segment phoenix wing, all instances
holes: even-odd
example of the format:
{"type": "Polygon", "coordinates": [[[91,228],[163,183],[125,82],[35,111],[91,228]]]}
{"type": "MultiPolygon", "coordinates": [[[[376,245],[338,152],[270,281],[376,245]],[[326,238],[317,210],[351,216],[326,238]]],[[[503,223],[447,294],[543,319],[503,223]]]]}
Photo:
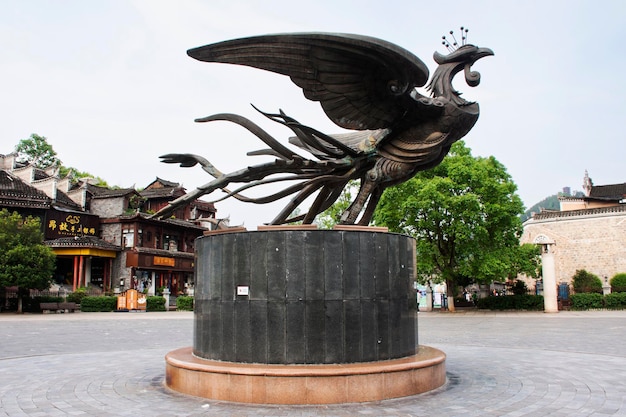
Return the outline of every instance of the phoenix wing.
{"type": "Polygon", "coordinates": [[[401,47],[376,38],[349,34],[297,33],[259,36],[226,41],[190,49],[188,55],[201,61],[226,63],[250,66],[289,76],[294,83],[302,89],[306,98],[319,102],[327,115],[334,123],[343,128],[357,130],[372,130],[390,128],[409,111],[413,111],[416,100],[411,94],[415,87],[421,87],[427,82],[429,75],[428,68],[419,58],[401,47]]]}

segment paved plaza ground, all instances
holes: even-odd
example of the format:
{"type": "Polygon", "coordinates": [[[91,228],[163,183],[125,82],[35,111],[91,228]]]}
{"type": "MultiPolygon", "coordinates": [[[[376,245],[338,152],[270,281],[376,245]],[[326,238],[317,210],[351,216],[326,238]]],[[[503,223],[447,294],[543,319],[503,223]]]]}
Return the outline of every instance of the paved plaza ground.
{"type": "Polygon", "coordinates": [[[226,403],[181,395],[164,387],[164,355],[171,350],[192,344],[193,314],[189,312],[143,313],[84,313],[36,315],[0,314],[0,416],[212,416],[568,416],[626,416],[626,312],[591,311],[550,314],[528,312],[518,313],[469,312],[453,313],[419,313],[419,343],[442,349],[447,355],[447,383],[436,391],[410,397],[371,403],[322,406],[264,406],[226,403]]]}

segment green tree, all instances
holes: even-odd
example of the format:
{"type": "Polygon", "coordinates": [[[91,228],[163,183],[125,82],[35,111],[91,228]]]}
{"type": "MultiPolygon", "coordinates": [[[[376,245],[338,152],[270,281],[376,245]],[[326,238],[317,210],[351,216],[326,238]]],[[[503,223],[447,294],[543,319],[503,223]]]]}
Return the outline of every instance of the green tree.
{"type": "Polygon", "coordinates": [[[536,249],[518,245],[522,230],[520,215],[523,211],[523,204],[516,192],[517,188],[504,166],[493,157],[485,158],[473,156],[462,140],[453,145],[450,152],[443,162],[431,170],[420,172],[411,180],[386,190],[380,202],[374,218],[376,224],[389,227],[390,231],[409,234],[417,239],[417,265],[420,276],[434,276],[446,282],[448,290],[448,307],[454,311],[454,297],[458,284],[470,276],[477,282],[489,282],[521,272],[536,276],[538,253],[536,249]]]}
{"type": "Polygon", "coordinates": [[[322,229],[331,229],[340,222],[341,215],[350,205],[354,195],[358,193],[360,182],[357,180],[351,180],[343,190],[336,202],[330,207],[324,211],[316,218],[315,223],[322,229]]]}
{"type": "Polygon", "coordinates": [[[84,171],[79,171],[78,169],[71,167],[67,167],[61,164],[59,171],[59,177],[64,178],[71,175],[72,178],[76,179],[89,178],[94,179],[90,183],[97,186],[101,187],[105,187],[109,188],[108,184],[105,180],[98,176],[94,176],[94,175],[88,172],[84,171]]]}
{"type": "Polygon", "coordinates": [[[626,292],[626,273],[618,273],[611,278],[610,283],[612,290],[612,292],[626,292]]]}
{"type": "Polygon", "coordinates": [[[0,287],[7,287],[14,286],[18,287],[18,312],[22,313],[22,296],[30,289],[45,289],[49,287],[52,281],[52,277],[55,267],[55,254],[51,249],[43,244],[43,236],[40,225],[40,219],[29,216],[23,219],[17,212],[10,213],[3,208],[0,212],[0,287]]]}
{"type": "Polygon", "coordinates": [[[506,255],[509,259],[509,270],[507,276],[509,280],[515,279],[519,273],[523,273],[532,278],[536,278],[540,275],[541,267],[541,251],[539,245],[526,243],[516,247],[510,247],[502,250],[507,252],[506,255]]]}
{"type": "Polygon", "coordinates": [[[517,279],[511,289],[514,295],[526,295],[528,292],[528,288],[525,282],[521,280],[517,279]]]}
{"type": "Polygon", "coordinates": [[[28,139],[24,139],[19,142],[15,149],[18,154],[18,159],[20,162],[31,163],[37,167],[43,169],[51,167],[61,167],[61,162],[53,148],[48,142],[46,137],[33,133],[28,139]]]}
{"type": "Polygon", "coordinates": [[[583,269],[576,271],[572,279],[572,285],[575,293],[602,293],[602,282],[598,276],[587,271],[583,269]]]}
{"type": "Polygon", "coordinates": [[[41,169],[45,169],[51,167],[59,168],[59,177],[64,178],[70,175],[74,178],[93,178],[92,183],[98,186],[105,187],[109,187],[106,181],[100,177],[96,176],[84,171],[80,171],[76,168],[64,166],[54,150],[51,144],[49,144],[46,137],[33,133],[28,139],[24,139],[19,142],[15,149],[18,154],[18,161],[25,163],[31,163],[41,169]]]}

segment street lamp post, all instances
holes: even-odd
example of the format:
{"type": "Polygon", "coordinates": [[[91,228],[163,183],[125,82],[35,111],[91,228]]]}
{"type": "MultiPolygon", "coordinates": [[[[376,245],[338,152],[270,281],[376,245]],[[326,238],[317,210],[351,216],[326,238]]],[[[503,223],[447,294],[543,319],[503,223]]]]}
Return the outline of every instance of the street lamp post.
{"type": "Polygon", "coordinates": [[[554,247],[556,243],[553,240],[542,234],[537,236],[534,240],[534,243],[541,246],[542,269],[543,285],[544,309],[544,313],[558,313],[557,291],[554,254],[554,247]]]}
{"type": "Polygon", "coordinates": [[[608,281],[608,277],[606,275],[604,278],[603,291],[603,295],[607,295],[611,293],[611,286],[608,281]]]}

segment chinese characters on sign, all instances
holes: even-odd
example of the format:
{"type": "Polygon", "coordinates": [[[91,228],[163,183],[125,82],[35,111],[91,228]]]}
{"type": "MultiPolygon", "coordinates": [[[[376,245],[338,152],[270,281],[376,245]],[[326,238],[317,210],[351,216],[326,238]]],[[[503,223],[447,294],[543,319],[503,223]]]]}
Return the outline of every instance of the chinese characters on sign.
{"type": "Polygon", "coordinates": [[[166,257],[154,256],[153,261],[154,265],[169,266],[174,267],[175,265],[175,259],[166,257]]]}
{"type": "Polygon", "coordinates": [[[47,214],[45,226],[45,232],[46,238],[56,238],[72,236],[97,236],[99,222],[98,217],[84,214],[76,214],[64,212],[52,211],[47,214]]]}

